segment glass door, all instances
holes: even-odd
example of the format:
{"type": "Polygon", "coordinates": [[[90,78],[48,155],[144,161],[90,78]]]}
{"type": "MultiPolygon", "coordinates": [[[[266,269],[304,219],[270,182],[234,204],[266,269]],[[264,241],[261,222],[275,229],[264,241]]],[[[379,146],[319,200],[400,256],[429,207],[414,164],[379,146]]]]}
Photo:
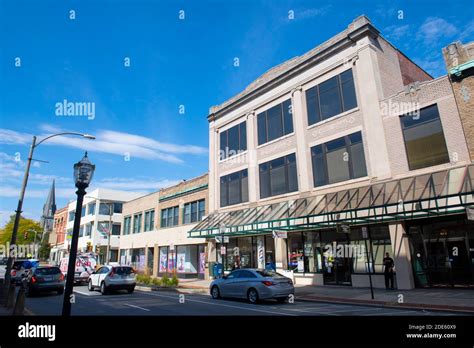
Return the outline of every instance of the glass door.
{"type": "Polygon", "coordinates": [[[334,231],[329,231],[327,232],[322,232],[321,236],[323,247],[323,276],[324,284],[331,285],[331,284],[338,285],[351,285],[352,261],[352,256],[349,252],[349,247],[350,247],[348,234],[342,233],[337,233],[334,231]]]}

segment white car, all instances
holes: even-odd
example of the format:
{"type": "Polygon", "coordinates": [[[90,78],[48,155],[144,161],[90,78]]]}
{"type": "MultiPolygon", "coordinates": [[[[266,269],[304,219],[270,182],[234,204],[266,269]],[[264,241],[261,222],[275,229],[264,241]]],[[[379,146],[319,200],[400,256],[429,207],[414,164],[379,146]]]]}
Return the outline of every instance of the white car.
{"type": "Polygon", "coordinates": [[[98,287],[103,295],[107,294],[110,290],[126,290],[130,293],[133,293],[136,283],[136,275],[134,270],[131,266],[111,265],[103,265],[90,275],[88,281],[88,290],[93,291],[98,287]]]}

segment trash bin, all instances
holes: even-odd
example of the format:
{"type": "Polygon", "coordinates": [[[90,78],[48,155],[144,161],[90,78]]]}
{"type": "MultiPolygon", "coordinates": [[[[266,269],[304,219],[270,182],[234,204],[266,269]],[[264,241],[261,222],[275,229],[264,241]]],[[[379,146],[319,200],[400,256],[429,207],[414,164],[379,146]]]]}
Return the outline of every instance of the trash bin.
{"type": "Polygon", "coordinates": [[[213,266],[213,270],[214,278],[221,278],[223,275],[223,265],[220,263],[215,263],[213,266]]]}

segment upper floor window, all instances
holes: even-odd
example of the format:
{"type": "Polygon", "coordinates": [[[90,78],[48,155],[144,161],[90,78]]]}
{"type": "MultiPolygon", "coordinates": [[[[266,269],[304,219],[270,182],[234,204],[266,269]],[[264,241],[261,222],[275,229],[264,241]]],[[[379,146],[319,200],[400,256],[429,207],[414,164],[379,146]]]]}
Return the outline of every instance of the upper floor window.
{"type": "Polygon", "coordinates": [[[131,226],[131,216],[128,216],[124,218],[124,223],[123,234],[126,235],[130,234],[131,226]]]}
{"type": "Polygon", "coordinates": [[[409,166],[409,170],[413,170],[446,163],[450,161],[437,105],[435,104],[420,110],[420,114],[416,116],[410,115],[400,117],[409,166]]]}
{"type": "Polygon", "coordinates": [[[81,213],[81,217],[84,217],[86,214],[86,206],[84,206],[86,205],[82,206],[81,213]]]}
{"type": "Polygon", "coordinates": [[[226,158],[231,157],[238,154],[243,151],[247,150],[246,125],[245,121],[228,129],[220,133],[220,159],[222,160],[226,158]]]}
{"type": "Polygon", "coordinates": [[[114,213],[121,214],[122,212],[123,203],[113,203],[114,205],[113,209],[114,213]]]}
{"type": "Polygon", "coordinates": [[[198,201],[187,203],[184,205],[184,209],[183,222],[186,224],[195,222],[200,221],[205,214],[205,200],[203,199],[198,201]]]}
{"type": "Polygon", "coordinates": [[[316,187],[334,183],[365,176],[367,175],[366,165],[361,132],[357,132],[328,142],[324,144],[318,145],[311,148],[314,186],[316,187]]]}
{"type": "Polygon", "coordinates": [[[298,189],[298,185],[296,163],[296,157],[294,153],[259,165],[260,193],[260,198],[264,198],[290,192],[297,191],[298,189]]]}
{"type": "Polygon", "coordinates": [[[85,232],[85,236],[89,236],[89,238],[92,234],[93,223],[89,223],[85,225],[86,227],[85,232]]]}
{"type": "Polygon", "coordinates": [[[293,132],[292,108],[291,99],[285,101],[257,115],[258,139],[258,144],[260,145],[278,138],[293,132]]]}
{"type": "Polygon", "coordinates": [[[109,203],[100,203],[99,208],[99,214],[102,215],[109,215],[114,212],[113,211],[112,209],[113,209],[109,203]]]}
{"type": "Polygon", "coordinates": [[[94,215],[95,213],[96,205],[95,201],[94,203],[89,203],[88,206],[88,215],[94,215]]]}
{"type": "Polygon", "coordinates": [[[357,107],[357,102],[352,71],[352,69],[350,69],[318,85],[311,88],[306,91],[306,101],[307,107],[308,125],[311,125],[351,109],[357,107]]]}
{"type": "Polygon", "coordinates": [[[133,217],[133,233],[139,233],[141,232],[142,214],[143,213],[138,213],[140,214],[135,214],[133,217]]]}
{"type": "Polygon", "coordinates": [[[170,227],[177,226],[179,221],[178,222],[179,216],[179,206],[169,208],[161,210],[161,221],[160,225],[162,228],[166,227],[170,227]]]}
{"type": "Polygon", "coordinates": [[[154,224],[155,210],[145,211],[144,231],[152,231],[154,228],[154,224]]]}
{"type": "Polygon", "coordinates": [[[113,224],[112,227],[112,235],[120,235],[121,224],[113,224]]]}
{"type": "Polygon", "coordinates": [[[248,175],[247,168],[238,172],[223,176],[220,179],[220,206],[222,207],[236,204],[248,201],[248,175]]]}
{"type": "Polygon", "coordinates": [[[75,210],[71,211],[69,211],[68,214],[68,221],[73,221],[75,217],[75,210]]]}

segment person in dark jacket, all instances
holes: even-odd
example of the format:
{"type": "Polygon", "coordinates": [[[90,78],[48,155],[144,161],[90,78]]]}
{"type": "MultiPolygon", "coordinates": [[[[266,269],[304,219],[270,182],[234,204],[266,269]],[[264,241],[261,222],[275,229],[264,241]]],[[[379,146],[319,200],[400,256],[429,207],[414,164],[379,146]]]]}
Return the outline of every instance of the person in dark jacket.
{"type": "Polygon", "coordinates": [[[394,264],[394,260],[390,257],[388,252],[387,252],[384,259],[383,258],[384,271],[385,283],[386,289],[389,289],[389,285],[390,285],[390,289],[394,289],[394,276],[393,272],[394,264]]]}

